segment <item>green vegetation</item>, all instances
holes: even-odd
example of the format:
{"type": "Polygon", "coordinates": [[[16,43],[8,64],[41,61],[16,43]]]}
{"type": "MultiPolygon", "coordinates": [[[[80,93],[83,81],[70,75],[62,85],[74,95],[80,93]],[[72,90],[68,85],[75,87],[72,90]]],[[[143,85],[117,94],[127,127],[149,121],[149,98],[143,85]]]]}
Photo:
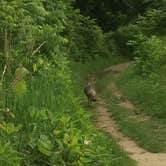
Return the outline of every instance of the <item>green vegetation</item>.
{"type": "MultiPolygon", "coordinates": [[[[115,76],[110,74],[106,74],[100,78],[98,82],[97,81],[97,86],[102,94],[103,98],[106,98],[107,106],[116,121],[117,121],[120,128],[123,133],[132,138],[141,146],[146,149],[153,152],[164,152],[166,151],[165,147],[166,143],[165,139],[166,137],[166,125],[165,120],[162,116],[160,119],[157,115],[159,114],[164,116],[163,112],[157,113],[155,109],[152,109],[155,104],[158,104],[158,102],[155,103],[155,100],[150,98],[153,97],[149,93],[149,86],[152,84],[146,84],[146,81],[141,80],[141,76],[138,77],[133,71],[134,66],[131,66],[128,70],[124,72],[119,76],[115,76]],[[131,101],[132,101],[141,112],[137,114],[132,110],[120,106],[117,104],[121,101],[115,97],[111,88],[110,89],[110,85],[112,81],[117,82],[120,89],[127,97],[131,101]],[[150,104],[149,101],[153,101],[150,104]],[[148,113],[149,117],[146,116],[148,113]]],[[[159,104],[163,105],[161,100],[159,104]]],[[[157,93],[154,94],[157,95],[157,93]]]]}
{"type": "MultiPolygon", "coordinates": [[[[126,134],[136,139],[142,146],[152,151],[165,151],[165,128],[164,130],[166,113],[165,108],[165,101],[166,97],[165,90],[165,42],[166,8],[166,4],[164,0],[159,1],[149,0],[136,1],[132,0],[123,1],[119,0],[115,1],[73,0],[0,0],[0,7],[0,115],[0,166],[71,166],[105,165],[114,166],[133,166],[134,162],[118,147],[111,137],[97,130],[92,122],[95,116],[89,112],[89,107],[86,106],[86,99],[82,91],[84,80],[89,74],[95,73],[108,66],[126,61],[130,59],[135,60],[135,65],[119,77],[117,81],[123,92],[143,113],[153,118],[143,123],[138,120],[134,123],[128,118],[129,110],[122,111],[113,102],[111,105],[113,113],[119,122],[125,128],[122,128],[126,134]],[[139,133],[134,133],[133,129],[144,129],[139,133]],[[158,136],[158,138],[149,140],[153,134],[158,136]],[[143,138],[145,131],[147,136],[143,138]]],[[[110,98],[110,94],[106,93],[106,86],[110,80],[107,76],[98,83],[101,91],[110,98]]]]}
{"type": "Polygon", "coordinates": [[[80,95],[81,99],[85,98],[85,96],[82,89],[84,87],[85,79],[89,76],[95,74],[99,72],[106,67],[108,67],[112,64],[118,64],[118,63],[127,61],[129,60],[125,57],[122,57],[117,55],[115,56],[111,54],[107,59],[101,57],[96,60],[90,61],[83,64],[79,62],[72,62],[70,65],[71,69],[73,72],[72,77],[73,75],[73,82],[76,87],[78,87],[74,89],[75,93],[80,95]]]}
{"type": "MultiPolygon", "coordinates": [[[[91,110],[95,110],[96,106],[94,104],[90,106],[88,105],[87,104],[87,98],[84,96],[82,87],[84,86],[85,78],[89,75],[98,73],[100,71],[111,64],[118,64],[119,62],[123,62],[127,61],[126,57],[116,56],[111,55],[109,60],[105,61],[105,59],[101,58],[99,59],[101,60],[91,61],[90,61],[84,64],[80,63],[74,63],[70,65],[72,69],[73,72],[74,84],[77,87],[74,92],[76,93],[74,94],[80,94],[80,101],[86,113],[90,115],[91,121],[95,123],[96,119],[98,115],[94,112],[91,110]],[[76,72],[73,71],[78,71],[76,72]]],[[[108,153],[111,153],[112,159],[112,161],[108,163],[108,165],[117,166],[122,166],[120,165],[129,166],[134,166],[136,165],[135,161],[131,160],[123,150],[119,148],[115,141],[110,135],[106,135],[105,133],[98,131],[100,133],[97,137],[98,142],[97,146],[99,145],[103,146],[108,156],[109,156],[108,153]]],[[[108,160],[106,160],[101,164],[106,165],[107,165],[108,160]]],[[[105,158],[108,159],[110,158],[105,158]]]]}
{"type": "MultiPolygon", "coordinates": [[[[165,112],[165,103],[166,95],[164,90],[165,84],[165,80],[162,76],[160,77],[156,74],[151,76],[149,79],[145,79],[144,77],[140,76],[137,74],[137,70],[132,67],[125,72],[121,75],[117,82],[119,86],[125,95],[141,110],[141,114],[147,115],[151,117],[153,117],[145,123],[149,123],[147,132],[142,132],[145,133],[150,133],[151,138],[156,137],[153,139],[149,139],[157,142],[152,144],[156,144],[156,147],[152,148],[152,151],[166,151],[164,147],[165,147],[166,141],[165,142],[166,134],[165,136],[166,131],[165,112]]],[[[147,138],[146,143],[150,142],[147,138]]],[[[143,125],[145,130],[146,126],[147,125],[143,125]]]]}
{"type": "Polygon", "coordinates": [[[166,81],[163,77],[153,73],[153,75],[151,75],[149,79],[146,79],[140,75],[137,74],[137,70],[132,67],[125,72],[124,72],[118,80],[118,83],[120,87],[126,96],[135,104],[139,107],[142,112],[151,116],[155,118],[163,119],[164,120],[166,116],[165,109],[165,102],[166,98],[165,89],[164,91],[166,81]]]}
{"type": "MultiPolygon", "coordinates": [[[[49,165],[53,166],[72,165],[121,165],[125,162],[129,166],[133,166],[133,162],[122,152],[117,147],[107,135],[97,131],[91,121],[91,115],[80,106],[79,95],[75,93],[76,90],[74,78],[76,73],[79,79],[84,79],[79,72],[72,71],[69,66],[75,63],[85,63],[88,61],[99,58],[105,61],[104,57],[109,57],[109,49],[113,47],[105,44],[107,40],[101,29],[95,22],[88,17],[84,17],[77,10],[72,7],[72,1],[41,1],[43,0],[32,1],[17,0],[9,1],[4,0],[0,2],[0,44],[1,64],[0,69],[1,73],[0,90],[0,161],[0,165],[5,166],[10,166],[23,165],[32,166],[41,165],[45,166],[49,165]]],[[[93,66],[89,65],[89,69],[93,66]]]]}
{"type": "MultiPolygon", "coordinates": [[[[119,123],[121,128],[124,132],[124,133],[133,138],[141,145],[148,150],[155,152],[165,151],[165,129],[166,123],[165,119],[166,115],[165,106],[165,101],[166,97],[165,90],[165,86],[166,82],[165,77],[165,66],[166,62],[165,55],[165,31],[164,27],[166,22],[165,18],[165,1],[155,1],[151,0],[149,1],[141,1],[138,5],[137,1],[126,1],[121,4],[119,8],[118,6],[116,11],[120,11],[118,15],[114,15],[114,10],[110,9],[110,17],[120,17],[124,16],[128,20],[123,25],[119,23],[111,23],[116,27],[114,31],[109,32],[119,53],[135,61],[135,65],[131,66],[128,70],[121,74],[118,78],[112,78],[108,76],[101,77],[100,81],[97,83],[101,92],[111,103],[109,107],[115,117],[119,123]],[[121,90],[128,99],[133,102],[140,111],[140,114],[144,116],[149,116],[149,118],[143,122],[139,120],[139,115],[134,121],[130,118],[134,113],[129,110],[121,108],[117,105],[117,101],[113,97],[107,87],[112,79],[115,81],[121,90]],[[126,3],[132,9],[137,7],[137,11],[133,17],[129,17],[128,12],[132,12],[132,10],[124,11],[126,3]]],[[[98,13],[95,13],[95,17],[100,20],[98,13]]],[[[105,30],[106,25],[100,22],[105,30]]],[[[106,2],[103,8],[109,4],[106,2]]],[[[113,2],[109,3],[113,5],[113,2]]]]}

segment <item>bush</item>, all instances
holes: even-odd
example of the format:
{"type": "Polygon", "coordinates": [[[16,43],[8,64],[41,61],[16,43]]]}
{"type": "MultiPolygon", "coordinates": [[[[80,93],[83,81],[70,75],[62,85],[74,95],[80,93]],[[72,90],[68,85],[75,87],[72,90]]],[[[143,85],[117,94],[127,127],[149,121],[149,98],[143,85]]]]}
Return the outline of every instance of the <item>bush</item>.
{"type": "Polygon", "coordinates": [[[129,40],[134,40],[136,35],[140,34],[141,32],[138,26],[136,25],[130,24],[127,26],[121,27],[114,33],[113,37],[115,41],[117,47],[122,55],[129,56],[127,57],[133,58],[133,51],[132,47],[131,47],[127,44],[129,40]]]}
{"type": "Polygon", "coordinates": [[[120,53],[119,49],[117,49],[116,43],[113,37],[114,37],[114,32],[110,31],[110,32],[104,34],[105,36],[105,45],[106,49],[104,50],[108,50],[107,51],[106,55],[111,56],[115,56],[115,57],[119,55],[120,55],[120,53]]]}
{"type": "Polygon", "coordinates": [[[166,14],[164,10],[158,9],[150,9],[146,11],[144,15],[140,15],[135,21],[136,22],[131,23],[128,25],[123,26],[119,27],[117,31],[114,33],[113,37],[115,40],[117,47],[120,51],[122,55],[126,55],[129,57],[133,58],[134,56],[133,57],[134,48],[129,46],[127,41],[136,40],[137,36],[142,35],[140,34],[145,35],[150,37],[153,34],[160,34],[158,35],[165,33],[165,24],[166,14]]]}
{"type": "MultiPolygon", "coordinates": [[[[72,83],[71,72],[68,66],[67,53],[76,60],[80,60],[85,61],[96,57],[103,52],[103,48],[104,36],[101,29],[96,25],[95,21],[87,17],[84,17],[74,11],[71,6],[72,0],[67,2],[58,0],[54,2],[51,0],[46,1],[36,0],[38,1],[31,0],[26,3],[23,1],[11,1],[13,2],[4,1],[0,2],[0,26],[0,42],[5,45],[5,52],[0,46],[0,55],[5,54],[4,58],[0,58],[0,62],[2,63],[2,67],[0,67],[2,78],[0,82],[0,158],[0,165],[10,166],[29,165],[53,165],[61,166],[68,165],[78,165],[78,166],[95,164],[100,165],[104,163],[111,163],[112,155],[106,156],[101,155],[106,150],[101,140],[101,146],[97,141],[97,135],[95,129],[90,122],[90,115],[81,108],[78,99],[78,93],[76,97],[73,92],[74,87],[72,83]],[[94,150],[97,145],[98,149],[94,150]]],[[[111,154],[111,147],[108,153],[111,154]]]]}
{"type": "Polygon", "coordinates": [[[139,16],[136,22],[136,24],[141,30],[144,34],[148,35],[155,34],[153,33],[158,34],[162,34],[166,32],[164,27],[165,27],[166,14],[165,10],[157,9],[151,9],[147,11],[143,16],[139,16]]]}
{"type": "Polygon", "coordinates": [[[77,61],[79,61],[83,62],[91,60],[97,58],[97,57],[105,55],[107,51],[105,46],[104,39],[104,35],[102,29],[96,24],[95,20],[93,20],[88,17],[82,16],[78,13],[76,13],[77,15],[73,17],[73,21],[72,21],[71,25],[68,30],[69,40],[69,53],[71,58],[77,61]]]}
{"type": "Polygon", "coordinates": [[[165,55],[166,48],[161,40],[155,36],[149,37],[147,37],[143,35],[139,35],[135,40],[131,41],[128,42],[129,45],[134,47],[133,48],[134,52],[133,52],[135,57],[138,69],[142,74],[146,75],[150,75],[150,74],[159,72],[161,68],[164,64],[166,60],[165,55]]]}

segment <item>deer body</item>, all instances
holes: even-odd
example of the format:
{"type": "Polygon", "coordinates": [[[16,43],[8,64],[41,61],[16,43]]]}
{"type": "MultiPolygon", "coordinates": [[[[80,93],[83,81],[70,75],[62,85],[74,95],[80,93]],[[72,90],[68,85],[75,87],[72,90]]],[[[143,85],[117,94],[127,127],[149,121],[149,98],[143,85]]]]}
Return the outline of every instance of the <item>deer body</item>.
{"type": "Polygon", "coordinates": [[[92,86],[90,82],[87,82],[84,88],[84,92],[88,99],[88,101],[89,105],[92,101],[96,101],[97,100],[96,97],[96,93],[92,86]]]}

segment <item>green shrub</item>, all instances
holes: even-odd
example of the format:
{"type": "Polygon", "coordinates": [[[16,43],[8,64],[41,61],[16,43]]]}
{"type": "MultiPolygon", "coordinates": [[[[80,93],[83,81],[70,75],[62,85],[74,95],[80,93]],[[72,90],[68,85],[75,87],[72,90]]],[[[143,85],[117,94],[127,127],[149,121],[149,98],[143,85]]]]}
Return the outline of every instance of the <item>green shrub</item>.
{"type": "Polygon", "coordinates": [[[105,45],[106,49],[104,49],[108,52],[104,55],[111,56],[117,57],[116,56],[120,55],[120,52],[118,48],[117,50],[117,46],[116,43],[114,39],[114,32],[110,32],[112,31],[109,32],[104,34],[105,35],[105,39],[104,42],[105,40],[105,45]]]}
{"type": "MultiPolygon", "coordinates": [[[[96,138],[96,132],[90,121],[89,114],[83,110],[79,104],[78,98],[73,93],[73,88],[71,76],[71,72],[68,66],[67,54],[83,61],[99,56],[102,51],[104,36],[101,29],[96,25],[95,21],[87,17],[84,17],[74,11],[71,6],[71,2],[59,1],[53,2],[52,0],[44,1],[39,0],[35,1],[31,0],[26,3],[23,1],[11,1],[13,2],[4,1],[0,2],[0,42],[5,45],[5,52],[3,52],[4,48],[0,46],[0,55],[5,56],[0,58],[1,65],[0,70],[3,77],[0,82],[0,149],[0,165],[11,166],[18,165],[55,165],[59,166],[68,165],[90,165],[95,162],[98,165],[106,160],[105,157],[99,157],[101,152],[100,150],[93,152],[93,147],[97,145],[96,138]],[[67,32],[71,32],[70,36],[67,32]],[[70,46],[69,51],[67,46],[70,46]],[[23,74],[27,71],[26,75],[23,74]]],[[[110,157],[106,157],[108,162],[111,162],[110,157]]]]}
{"type": "Polygon", "coordinates": [[[6,140],[2,140],[2,139],[1,137],[0,144],[0,165],[3,166],[18,166],[20,165],[21,157],[20,159],[20,154],[13,148],[11,143],[7,142],[6,140]]]}
{"type": "Polygon", "coordinates": [[[135,40],[129,42],[128,44],[133,47],[134,52],[133,52],[136,58],[135,57],[137,65],[137,66],[140,72],[145,75],[149,75],[150,74],[159,72],[161,68],[164,64],[166,59],[165,56],[165,52],[166,48],[161,40],[155,36],[149,37],[147,37],[143,35],[139,35],[135,40]]]}
{"type": "Polygon", "coordinates": [[[115,40],[116,45],[119,50],[121,54],[129,57],[133,58],[133,51],[132,47],[131,47],[127,44],[129,40],[134,40],[136,35],[140,34],[141,32],[138,26],[137,25],[129,24],[128,26],[124,26],[119,28],[114,34],[113,37],[115,40]]]}
{"type": "Polygon", "coordinates": [[[165,27],[166,14],[165,10],[161,9],[149,9],[143,16],[139,16],[136,22],[136,24],[144,34],[148,35],[155,34],[162,34],[166,32],[164,27],[165,27]]]}
{"type": "Polygon", "coordinates": [[[124,26],[119,27],[115,33],[114,33],[113,37],[115,40],[117,47],[120,51],[122,55],[126,55],[133,58],[134,56],[133,57],[134,48],[129,45],[128,46],[128,42],[132,40],[136,40],[137,36],[145,35],[150,37],[153,33],[153,35],[156,34],[162,35],[165,34],[165,24],[166,14],[164,10],[158,9],[149,9],[143,14],[145,15],[140,15],[134,22],[124,26]]]}
{"type": "Polygon", "coordinates": [[[71,29],[68,29],[69,41],[69,53],[72,59],[76,60],[74,61],[79,61],[83,62],[91,60],[103,55],[107,54],[107,50],[105,46],[104,37],[104,35],[102,29],[96,24],[95,20],[93,20],[88,17],[86,17],[82,16],[78,13],[77,12],[73,18],[73,21],[69,27],[67,27],[71,29]]]}

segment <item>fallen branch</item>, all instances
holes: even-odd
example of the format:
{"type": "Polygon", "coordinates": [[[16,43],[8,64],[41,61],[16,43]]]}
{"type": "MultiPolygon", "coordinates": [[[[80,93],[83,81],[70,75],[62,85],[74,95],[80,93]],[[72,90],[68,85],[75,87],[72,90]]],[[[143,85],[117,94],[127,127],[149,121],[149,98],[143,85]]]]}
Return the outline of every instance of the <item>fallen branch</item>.
{"type": "Polygon", "coordinates": [[[39,45],[40,46],[36,48],[32,53],[32,55],[36,54],[40,49],[46,42],[45,40],[44,42],[39,45]]]}
{"type": "Polygon", "coordinates": [[[7,65],[5,65],[3,71],[1,79],[2,82],[7,69],[7,65]]]}

